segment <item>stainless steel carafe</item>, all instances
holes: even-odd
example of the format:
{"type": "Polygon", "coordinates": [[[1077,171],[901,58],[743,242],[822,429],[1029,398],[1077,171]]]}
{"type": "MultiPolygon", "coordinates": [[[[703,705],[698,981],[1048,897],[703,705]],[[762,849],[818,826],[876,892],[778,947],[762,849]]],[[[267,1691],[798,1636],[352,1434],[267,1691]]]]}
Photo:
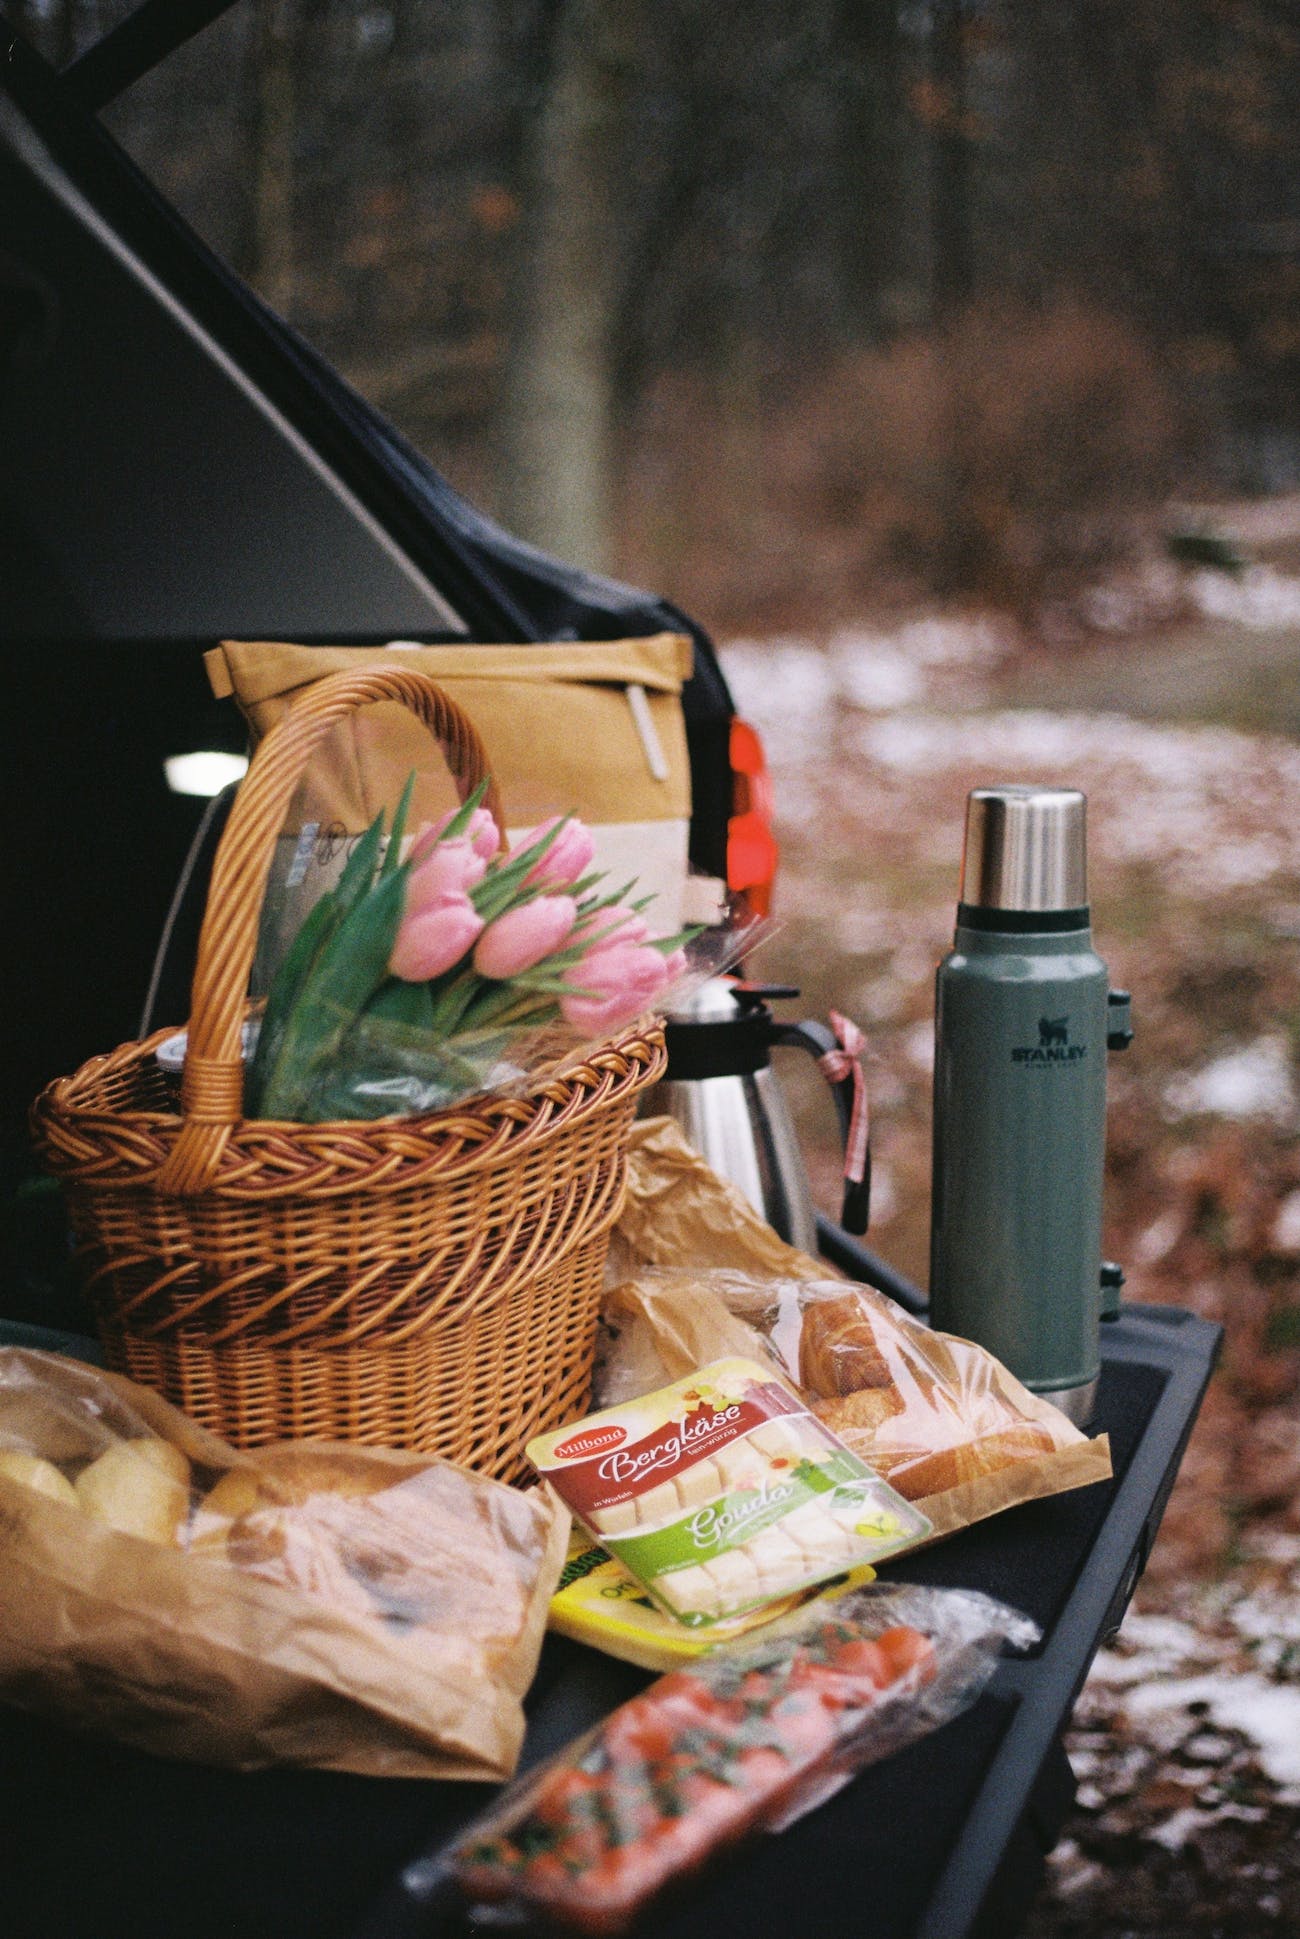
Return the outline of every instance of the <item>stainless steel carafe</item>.
{"type": "MultiPolygon", "coordinates": [[[[841,1049],[833,1031],[815,1021],[785,1022],[772,1015],[768,999],[797,996],[799,991],[783,986],[738,984],[721,977],[704,982],[667,1020],[666,1035],[669,1059],[667,1077],[646,1096],[645,1113],[670,1115],[715,1171],[736,1185],[781,1237],[815,1257],[818,1245],[815,1214],[806,1171],[786,1103],[770,1062],[773,1047],[798,1046],[820,1060],[841,1049]]],[[[869,1160],[862,1181],[846,1186],[840,1224],[852,1234],[868,1228],[869,1160]]],[[[853,1079],[847,1076],[830,1080],[846,1138],[853,1108],[853,1079]]]]}
{"type": "Polygon", "coordinates": [[[1100,1260],[1107,1051],[1130,1041],[1127,993],[1110,990],[1107,968],[1093,948],[1086,881],[1085,797],[1077,790],[1005,785],[975,790],[969,797],[962,879],[953,950],[940,966],[937,982],[930,1302],[933,1325],[984,1344],[1022,1381],[1082,1422],[1092,1410],[1099,1365],[1099,1319],[1119,1271],[1100,1260]]]}

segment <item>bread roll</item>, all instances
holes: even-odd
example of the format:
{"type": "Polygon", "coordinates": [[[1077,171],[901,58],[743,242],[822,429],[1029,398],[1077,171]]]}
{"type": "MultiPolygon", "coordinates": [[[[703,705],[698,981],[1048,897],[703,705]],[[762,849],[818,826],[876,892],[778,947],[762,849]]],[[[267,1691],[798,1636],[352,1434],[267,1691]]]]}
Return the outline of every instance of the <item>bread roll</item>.
{"type": "Polygon", "coordinates": [[[890,1387],[877,1387],[814,1403],[813,1411],[835,1433],[852,1444],[852,1436],[874,1435],[886,1421],[900,1414],[904,1407],[903,1399],[897,1389],[890,1387]]]}
{"type": "Polygon", "coordinates": [[[0,1473],[17,1482],[44,1495],[74,1507],[78,1506],[78,1497],[70,1481],[50,1462],[28,1452],[11,1449],[0,1450],[0,1473]]]}
{"type": "Polygon", "coordinates": [[[193,1540],[200,1534],[220,1534],[221,1527],[261,1507],[304,1505],[315,1495],[362,1496],[378,1493],[402,1478],[380,1463],[346,1449],[284,1447],[264,1450],[255,1457],[256,1465],[229,1469],[206,1495],[195,1512],[193,1540]]]}
{"type": "Polygon", "coordinates": [[[191,1478],[190,1462],[183,1451],[171,1443],[156,1436],[136,1438],[127,1443],[133,1452],[163,1474],[184,1486],[188,1492],[191,1478]]]}
{"type": "Polygon", "coordinates": [[[919,1422],[913,1431],[901,1415],[868,1426],[862,1405],[876,1396],[863,1394],[819,1404],[817,1411],[848,1445],[906,1499],[915,1502],[934,1496],[1018,1462],[1053,1452],[1055,1444],[1047,1427],[1026,1419],[1009,1424],[998,1432],[951,1442],[945,1446],[927,1445],[925,1425],[919,1422]]]}
{"type": "Polygon", "coordinates": [[[228,1470],[200,1503],[192,1522],[189,1547],[266,1580],[307,1593],[354,1617],[437,1631],[443,1662],[467,1639],[513,1642],[518,1635],[531,1579],[526,1532],[535,1522],[525,1496],[495,1488],[488,1496],[481,1481],[447,1463],[431,1459],[426,1467],[399,1466],[361,1449],[288,1446],[258,1451],[247,1466],[228,1470]]]}
{"type": "Polygon", "coordinates": [[[191,1552],[206,1553],[224,1557],[228,1534],[233,1523],[260,1503],[264,1499],[258,1474],[253,1470],[233,1469],[226,1472],[197,1506],[189,1524],[187,1545],[191,1552]]]}
{"type": "Polygon", "coordinates": [[[265,1499],[285,1504],[305,1504],[315,1495],[338,1497],[365,1497],[382,1492],[408,1477],[408,1470],[391,1468],[381,1459],[351,1448],[292,1445],[264,1450],[256,1456],[258,1482],[265,1499]]]}
{"type": "Polygon", "coordinates": [[[256,1466],[228,1469],[197,1507],[189,1531],[189,1550],[228,1560],[236,1566],[289,1582],[370,1612],[372,1606],[337,1572],[342,1566],[339,1529],[311,1531],[313,1505],[360,1499],[384,1490],[400,1479],[379,1462],[347,1450],[290,1447],[266,1450],[256,1457],[256,1466]]]}
{"type": "Polygon", "coordinates": [[[165,1545],[180,1546],[189,1508],[189,1462],[179,1449],[153,1435],[115,1443],[81,1472],[74,1485],[80,1507],[116,1530],[165,1545]]]}

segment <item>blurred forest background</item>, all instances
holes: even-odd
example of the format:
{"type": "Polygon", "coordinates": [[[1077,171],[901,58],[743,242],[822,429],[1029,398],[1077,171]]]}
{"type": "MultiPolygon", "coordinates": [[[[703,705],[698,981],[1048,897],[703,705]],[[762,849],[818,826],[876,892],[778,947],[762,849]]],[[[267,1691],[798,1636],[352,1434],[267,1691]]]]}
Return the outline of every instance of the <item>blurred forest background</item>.
{"type": "MultiPolygon", "coordinates": [[[[242,0],[109,110],[109,128],[207,240],[467,494],[539,546],[670,595],[716,634],[739,703],[768,737],[783,854],[776,909],[787,925],[761,966],[860,1018],[871,1039],[876,1244],[916,1279],[926,1276],[933,965],[950,941],[966,789],[1019,778],[1087,788],[1097,940],[1116,983],[1133,987],[1137,1043],[1112,1071],[1105,1251],[1127,1268],[1129,1297],[1185,1305],[1225,1325],[1225,1350],[1132,1617],[1085,1690],[1070,1748],[1082,1789],[1032,1939],[1292,1938],[1300,1928],[1300,303],[1300,10],[1289,0],[374,0],[242,0]]],[[[42,51],[62,65],[129,13],[134,0],[0,0],[42,51]]],[[[837,1164],[825,1096],[789,1073],[821,1202],[834,1202],[837,1164]]]]}
{"type": "MultiPolygon", "coordinates": [[[[1132,551],[1174,495],[1274,491],[1300,481],[1300,152],[1295,141],[1300,15],[1284,0],[632,0],[242,0],[109,111],[111,129],[213,246],[463,488],[522,534],[577,561],[651,582],[722,628],[935,593],[992,599],[1027,620],[1132,551]]],[[[5,0],[6,10],[61,65],[131,11],[131,0],[5,0]]]]}

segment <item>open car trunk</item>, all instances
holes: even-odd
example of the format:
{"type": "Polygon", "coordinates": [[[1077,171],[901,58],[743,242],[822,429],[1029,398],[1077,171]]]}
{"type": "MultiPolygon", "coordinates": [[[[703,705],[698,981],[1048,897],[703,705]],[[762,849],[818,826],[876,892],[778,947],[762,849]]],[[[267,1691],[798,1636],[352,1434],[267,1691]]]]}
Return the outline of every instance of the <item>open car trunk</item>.
{"type": "MultiPolygon", "coordinates": [[[[163,758],[193,749],[243,746],[235,712],[211,701],[200,651],[222,636],[325,642],[594,640],[678,630],[695,638],[695,673],[684,694],[692,773],[691,861],[708,874],[725,875],[731,700],[704,632],[655,596],[578,571],[519,542],[468,505],[415,450],[210,252],[97,122],[97,110],[230,0],[151,0],[72,67],[56,74],[11,30],[3,31],[0,97],[0,632],[6,678],[3,761],[9,785],[9,1044],[4,1080],[6,1202],[26,1168],[25,1108],[40,1084],[137,1032],[159,933],[203,804],[168,792],[163,758]]],[[[153,1012],[159,1021],[182,1020],[187,996],[180,946],[153,1012]]]]}

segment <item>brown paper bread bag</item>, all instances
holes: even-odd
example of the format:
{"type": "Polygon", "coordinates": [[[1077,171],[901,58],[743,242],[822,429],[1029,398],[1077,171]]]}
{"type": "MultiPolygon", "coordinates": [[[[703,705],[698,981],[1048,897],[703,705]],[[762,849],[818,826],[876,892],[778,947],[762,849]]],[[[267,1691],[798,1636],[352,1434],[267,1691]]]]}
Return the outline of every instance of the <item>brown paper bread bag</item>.
{"type": "Polygon", "coordinates": [[[159,1755],[246,1769],[282,1763],[384,1776],[500,1779],[513,1772],[524,1733],[523,1698],[535,1671],[549,1601],[565,1557],[569,1516],[539,1490],[522,1492],[429,1457],[321,1443],[287,1443],[240,1455],[133,1382],[55,1355],[0,1349],[0,1697],[159,1755]]]}

